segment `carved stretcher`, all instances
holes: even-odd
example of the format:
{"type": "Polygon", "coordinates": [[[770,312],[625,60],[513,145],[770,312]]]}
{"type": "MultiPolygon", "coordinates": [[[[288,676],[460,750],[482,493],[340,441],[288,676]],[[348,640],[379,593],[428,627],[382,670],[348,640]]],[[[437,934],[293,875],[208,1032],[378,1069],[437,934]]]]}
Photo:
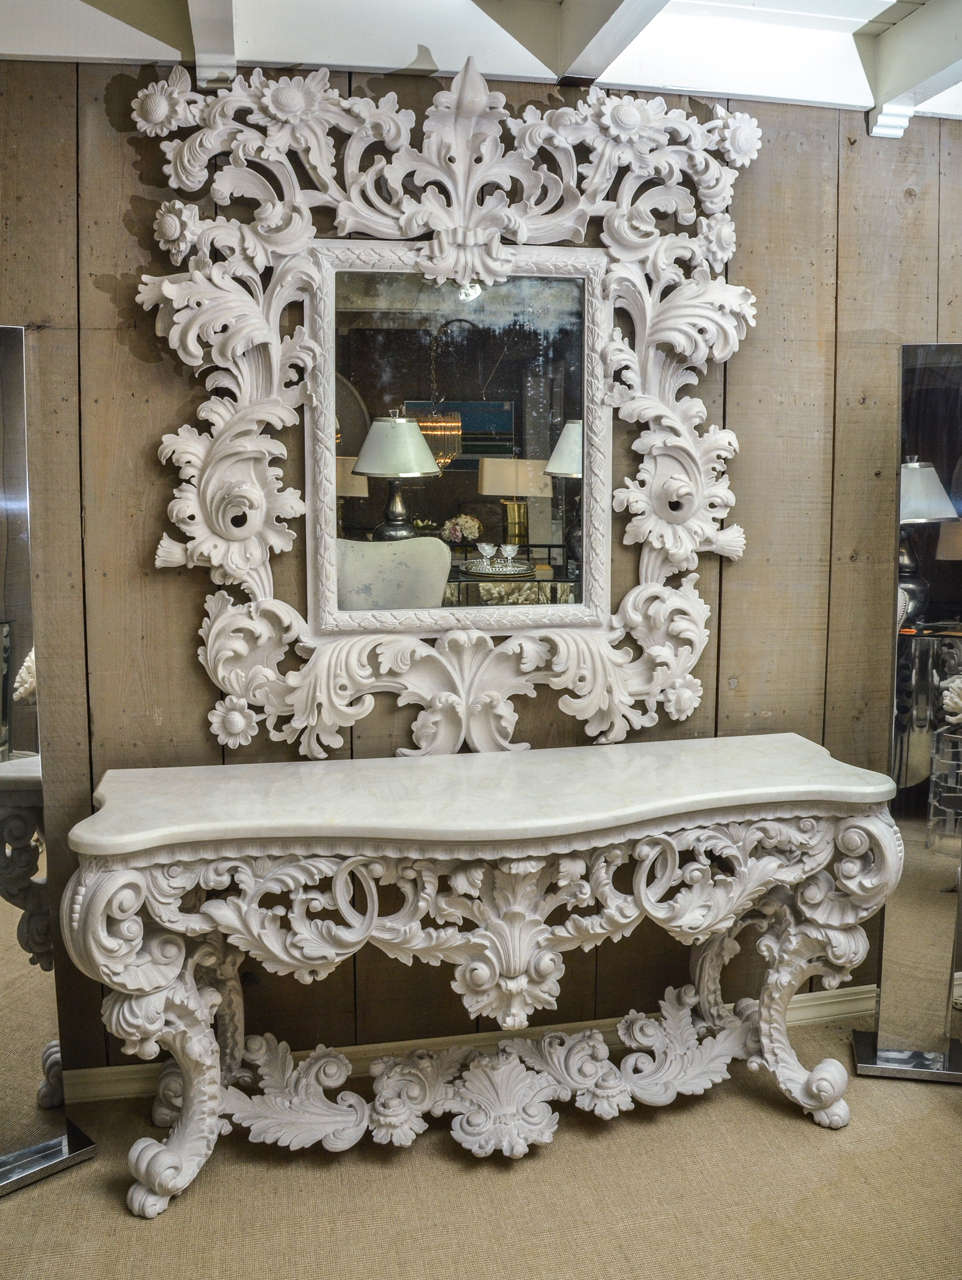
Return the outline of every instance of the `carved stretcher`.
{"type": "Polygon", "coordinates": [[[148,1059],[170,1051],[153,1117],[172,1128],[165,1142],[143,1137],[130,1150],[130,1209],[153,1218],[195,1178],[230,1121],[248,1127],[252,1140],[344,1150],[370,1132],[376,1142],[408,1146],[433,1115],[450,1115],[453,1138],[479,1156],[499,1151],[513,1158],[553,1138],[560,1099],[609,1119],[639,1103],[662,1105],[722,1081],[733,1058],[770,1069],[780,1088],[819,1124],[834,1129],[847,1124],[846,1069],[833,1059],[806,1070],[789,1044],[785,1010],[798,986],[815,975],[829,988],[847,980],[869,950],[862,924],[880,908],[900,876],[903,844],[884,803],[895,791],[890,779],[834,761],[821,746],[787,735],[416,758],[109,771],[96,794],[99,811],[73,829],[70,839],[80,864],[63,898],[61,924],[78,967],[110,989],[102,1007],[105,1024],[130,1053],[148,1059]],[[296,1066],[288,1048],[267,1034],[245,1038],[238,968],[246,957],[305,982],[322,979],[367,944],[408,963],[448,964],[468,1013],[517,1032],[535,1011],[555,1008],[567,952],[625,938],[647,917],[692,949],[692,986],[666,992],[658,1017],[629,1012],[618,1028],[628,1053],[615,1063],[598,1029],[507,1040],[491,1055],[456,1048],[375,1062],[372,1101],[340,1089],[352,1071],[348,1059],[322,1045],[296,1066]],[[719,978],[749,928],[768,967],[758,998],[725,1004],[719,978]],[[399,888],[403,905],[379,908],[382,884],[399,888]]]}

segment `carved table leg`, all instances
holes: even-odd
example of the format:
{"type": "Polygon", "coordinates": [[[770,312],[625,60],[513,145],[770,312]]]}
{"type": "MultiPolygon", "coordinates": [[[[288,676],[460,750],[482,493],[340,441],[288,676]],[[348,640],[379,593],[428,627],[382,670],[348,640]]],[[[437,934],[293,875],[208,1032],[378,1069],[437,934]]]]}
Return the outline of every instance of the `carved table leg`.
{"type": "Polygon", "coordinates": [[[172,1053],[182,1078],[182,1097],[178,1115],[165,1142],[143,1137],[132,1145],[129,1155],[129,1168],[136,1181],[128,1192],[127,1205],[136,1215],[153,1219],[167,1207],[171,1198],[184,1190],[206,1162],[220,1132],[219,1116],[221,1091],[220,1050],[211,1024],[220,995],[213,988],[197,986],[194,975],[195,966],[207,959],[208,943],[198,945],[179,976],[162,992],[140,997],[114,992],[104,1000],[103,1012],[106,1028],[125,1041],[125,1051],[152,1058],[160,1048],[172,1053]],[[147,1045],[153,1046],[153,1052],[145,1052],[147,1045]]]}
{"type": "MultiPolygon", "coordinates": [[[[254,1072],[242,1063],[245,1047],[243,994],[238,971],[244,958],[242,953],[227,948],[216,967],[203,970],[203,979],[220,994],[220,1002],[215,1013],[215,1032],[219,1047],[222,1086],[226,1088],[233,1084],[248,1085],[253,1084],[254,1072]]],[[[183,1106],[184,1085],[182,1072],[176,1060],[171,1060],[162,1070],[152,1108],[152,1122],[160,1128],[169,1128],[176,1123],[183,1106]]],[[[221,1133],[228,1133],[231,1127],[228,1121],[221,1120],[221,1133]]]]}
{"type": "Polygon", "coordinates": [[[837,823],[834,839],[838,857],[831,870],[822,869],[792,888],[781,886],[770,891],[745,921],[763,929],[756,948],[769,964],[758,1007],[759,1052],[748,1061],[753,1070],[763,1065],[773,1072],[780,1088],[821,1126],[836,1129],[848,1124],[850,1112],[843,1096],[849,1080],[847,1069],[835,1059],[825,1059],[809,1071],[801,1064],[790,1043],[787,1028],[788,1003],[804,981],[817,976],[828,989],[850,979],[853,970],[866,958],[870,944],[860,923],[876,913],[899,880],[903,855],[900,835],[887,813],[864,818],[843,819],[837,823]]]}
{"type": "MultiPolygon", "coordinates": [[[[750,916],[740,920],[725,933],[713,936],[692,950],[690,966],[693,983],[698,996],[698,1013],[708,1028],[718,1029],[730,1023],[733,1014],[722,995],[721,976],[725,967],[742,949],[737,937],[749,925],[759,923],[750,916]]],[[[757,1022],[758,1000],[744,999],[735,1003],[735,1016],[749,1027],[746,1054],[757,1049],[757,1022]]]]}
{"type": "Polygon", "coordinates": [[[237,1083],[250,1083],[254,1077],[250,1069],[242,1065],[245,1048],[245,1027],[243,993],[238,971],[244,958],[242,952],[226,949],[223,958],[211,976],[212,984],[221,996],[217,1010],[215,1026],[219,1045],[222,1081],[225,1087],[237,1083]]]}
{"type": "Polygon", "coordinates": [[[162,1050],[171,1052],[182,1077],[182,1102],[171,1131],[164,1143],[144,1137],[133,1144],[128,1158],[135,1181],[127,1196],[128,1208],[141,1217],[154,1218],[191,1183],[210,1155],[220,1131],[221,1087],[220,1049],[211,1024],[222,996],[206,979],[208,971],[220,972],[228,951],[223,939],[216,935],[189,942],[138,914],[145,900],[145,878],[139,871],[88,866],[75,874],[63,899],[62,914],[65,940],[78,967],[113,988],[102,1004],[106,1029],[123,1041],[124,1051],[151,1060],[162,1050]]]}
{"type": "Polygon", "coordinates": [[[868,939],[861,928],[845,930],[844,943],[848,954],[833,959],[833,949],[838,941],[830,931],[799,920],[789,905],[782,903],[773,913],[769,930],[759,938],[758,949],[770,964],[759,1002],[760,1053],[749,1062],[754,1069],[763,1064],[773,1073],[783,1093],[795,1101],[821,1126],[836,1129],[846,1126],[850,1117],[849,1108],[843,1097],[849,1079],[847,1069],[836,1059],[825,1059],[810,1071],[802,1065],[789,1041],[786,1021],[789,1002],[802,983],[812,977],[827,979],[826,985],[835,986],[868,954],[868,939]]]}

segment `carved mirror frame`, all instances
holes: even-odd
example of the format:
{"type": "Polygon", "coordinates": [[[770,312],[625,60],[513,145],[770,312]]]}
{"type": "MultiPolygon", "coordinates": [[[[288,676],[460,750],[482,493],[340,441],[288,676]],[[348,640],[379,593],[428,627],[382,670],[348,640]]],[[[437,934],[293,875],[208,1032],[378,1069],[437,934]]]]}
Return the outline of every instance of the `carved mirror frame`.
{"type": "Polygon", "coordinates": [[[702,695],[694,668],[707,643],[709,610],[696,588],[699,554],[742,555],[744,532],[724,522],[734,501],[724,464],[738,450],[734,433],[708,424],[704,403],[685,392],[712,362],[728,360],[754,320],[754,297],[723,274],[736,245],[730,206],[734,179],[758,153],[761,132],[752,117],[718,108],[706,123],[664,103],[592,89],[579,104],[511,117],[470,61],[419,122],[389,94],[379,100],[341,96],[324,69],[272,80],[259,70],[210,95],[195,92],[183,67],[137,94],[132,119],[148,137],[188,132],[161,143],[170,187],[200,194],[198,201],[165,200],[154,219],[155,237],[180,272],[143,278],[137,301],[157,311],[157,331],[212,393],[197,413],[206,429],[187,424],[162,439],[160,458],[177,466],[181,478],[167,512],[182,538],[162,535],[155,563],[205,568],[221,589],[207,598],[198,657],[222,695],[208,716],[213,734],[228,748],[247,744],[259,729],[317,759],[343,743],[343,731],[371,712],[377,691],[418,706],[409,754],[516,749],[514,698],[546,685],[561,692],[558,708],[582,721],[588,736],[609,743],[657,722],[659,706],[676,721],[693,713],[702,695]],[[584,604],[358,613],[337,611],[334,576],[334,273],[336,269],[418,270],[431,280],[490,285],[514,275],[581,275],[585,286],[584,604]],[[285,521],[305,514],[317,577],[308,621],[274,594],[271,558],[290,550],[295,534],[285,521]],[[622,540],[640,547],[638,581],[611,612],[608,587],[611,508],[627,514],[622,540]],[[308,450],[307,499],[283,485],[281,432],[299,426],[303,414],[308,450]],[[636,429],[637,473],[610,489],[610,410],[636,429]],[[249,216],[205,216],[209,197],[222,208],[246,200],[249,216]],[[313,211],[331,210],[336,236],[319,235],[313,211]],[[601,249],[578,248],[591,222],[600,222],[601,249]]]}
{"type": "Polygon", "coordinates": [[[503,635],[524,628],[586,627],[601,628],[610,626],[610,495],[611,411],[604,401],[600,335],[611,333],[611,308],[602,291],[609,261],[605,250],[527,247],[512,256],[507,276],[578,279],[584,282],[584,376],[583,407],[584,471],[582,500],[584,537],[583,604],[442,607],[424,610],[339,611],[337,604],[336,549],[334,323],[335,271],[415,272],[424,246],[387,242],[326,240],[312,248],[311,259],[317,263],[318,282],[305,315],[305,328],[318,342],[322,353],[317,368],[320,404],[306,406],[310,484],[308,538],[308,613],[314,637],[334,631],[413,632],[430,637],[458,628],[503,635]]]}

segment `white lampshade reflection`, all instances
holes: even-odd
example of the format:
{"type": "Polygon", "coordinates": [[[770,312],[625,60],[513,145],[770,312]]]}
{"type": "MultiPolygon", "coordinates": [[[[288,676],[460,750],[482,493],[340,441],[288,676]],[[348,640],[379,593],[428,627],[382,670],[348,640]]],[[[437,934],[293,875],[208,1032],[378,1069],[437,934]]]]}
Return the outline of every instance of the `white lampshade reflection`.
{"type": "Polygon", "coordinates": [[[958,519],[958,514],[932,464],[910,459],[901,465],[900,513],[899,518],[901,524],[925,523],[958,519]]]}
{"type": "Polygon", "coordinates": [[[398,417],[379,417],[372,421],[353,469],[355,475],[394,479],[438,475],[440,470],[416,420],[398,417]]]}
{"type": "Polygon", "coordinates": [[[551,477],[545,475],[546,459],[494,458],[482,458],[479,467],[478,493],[482,494],[516,498],[552,497],[551,477]]]}
{"type": "Polygon", "coordinates": [[[342,498],[368,497],[368,482],[366,476],[354,473],[353,468],[358,459],[351,456],[337,456],[336,461],[336,497],[342,498]]]}
{"type": "Polygon", "coordinates": [[[581,478],[583,474],[583,452],[582,445],[583,425],[582,420],[567,420],[544,469],[545,474],[551,476],[581,478]]]}

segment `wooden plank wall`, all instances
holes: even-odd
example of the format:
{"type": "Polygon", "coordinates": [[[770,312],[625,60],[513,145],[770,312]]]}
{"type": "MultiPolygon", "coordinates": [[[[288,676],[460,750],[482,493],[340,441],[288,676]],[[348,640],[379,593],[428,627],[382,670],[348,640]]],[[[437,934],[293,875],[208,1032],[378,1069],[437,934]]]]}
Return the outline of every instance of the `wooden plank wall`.
{"type": "MultiPolygon", "coordinates": [[[[821,741],[854,764],[886,766],[893,618],[899,346],[962,336],[962,258],[954,220],[962,191],[962,124],[916,119],[902,141],[869,139],[861,115],[777,104],[731,103],[758,117],[766,139],[761,157],[738,181],[734,211],[739,247],[729,275],[758,296],[758,325],[730,365],[709,375],[700,388],[712,421],[736,430],[743,450],[732,466],[737,518],[748,531],[748,552],[740,563],[703,562],[701,588],[713,611],[711,646],[699,667],[705,698],[692,721],[658,729],[652,737],[794,730],[821,741]]],[[[28,326],[28,407],[36,627],[41,684],[41,725],[53,885],[59,891],[73,866],[63,838],[70,823],[89,809],[91,783],[109,766],[208,763],[223,759],[205,724],[212,694],[193,656],[207,582],[202,575],[151,567],[174,475],[155,459],[159,436],[190,418],[201,394],[133,301],[139,273],[167,267],[153,245],[151,223],[164,192],[159,146],[131,131],[128,102],[158,69],[0,63],[0,322],[28,326]]],[[[252,973],[248,995],[251,1030],[276,1030],[299,1047],[465,1031],[465,1015],[442,970],[409,970],[369,952],[312,989],[252,973]]],[[[667,983],[684,980],[685,954],[659,931],[641,929],[630,941],[572,961],[556,1018],[580,1019],[649,1006],[667,983]]],[[[95,1066],[108,1059],[97,1019],[97,992],[60,957],[58,980],[67,1066],[95,1066]]],[[[405,740],[412,713],[383,701],[344,747],[355,757],[390,754],[405,740]]],[[[578,742],[578,725],[559,715],[550,693],[521,707],[521,735],[540,747],[578,742]]],[[[353,93],[397,92],[402,104],[423,110],[438,85],[422,76],[353,76],[353,93]]],[[[579,90],[502,83],[511,109],[576,100],[579,90]]],[[[636,553],[615,544],[612,567],[616,596],[634,580],[636,553]]],[[[615,434],[614,479],[629,473],[631,430],[615,434]]],[[[290,556],[279,574],[291,594],[302,589],[302,561],[290,556]]],[[[239,759],[285,758],[285,748],[256,741],[239,759]]],[[[672,99],[703,117],[709,104],[672,99]]]]}

